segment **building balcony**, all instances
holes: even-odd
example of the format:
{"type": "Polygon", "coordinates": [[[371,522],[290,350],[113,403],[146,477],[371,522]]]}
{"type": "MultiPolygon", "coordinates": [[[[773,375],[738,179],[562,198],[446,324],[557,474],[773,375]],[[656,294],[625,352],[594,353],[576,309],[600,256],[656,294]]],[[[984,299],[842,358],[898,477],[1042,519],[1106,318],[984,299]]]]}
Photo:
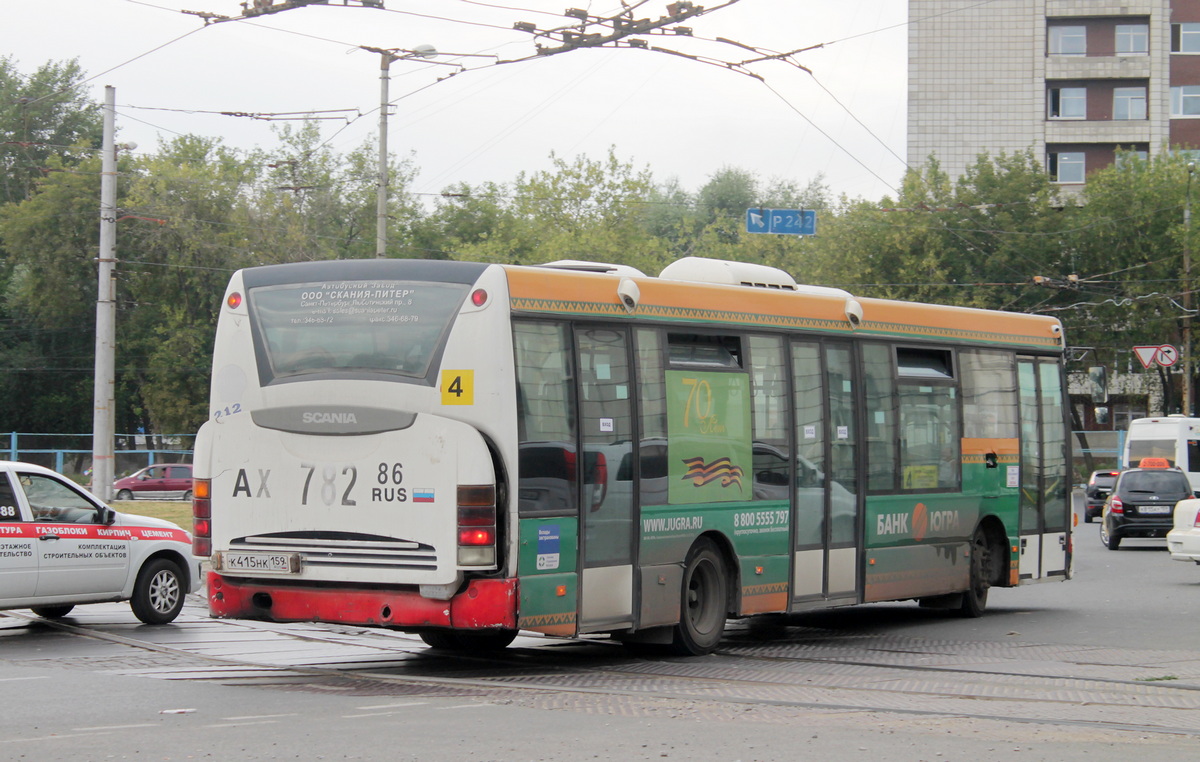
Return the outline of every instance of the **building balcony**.
{"type": "Polygon", "coordinates": [[[1126,79],[1150,79],[1152,70],[1151,57],[1147,55],[1134,56],[1093,57],[1077,56],[1047,56],[1045,62],[1045,79],[1050,80],[1126,79]]]}
{"type": "Polygon", "coordinates": [[[1150,15],[1162,11],[1162,0],[1045,0],[1045,16],[1051,18],[1150,15]]]}
{"type": "Polygon", "coordinates": [[[1149,120],[1096,121],[1076,120],[1048,120],[1045,124],[1044,139],[1047,144],[1107,143],[1112,144],[1156,143],[1156,134],[1149,120]]]}

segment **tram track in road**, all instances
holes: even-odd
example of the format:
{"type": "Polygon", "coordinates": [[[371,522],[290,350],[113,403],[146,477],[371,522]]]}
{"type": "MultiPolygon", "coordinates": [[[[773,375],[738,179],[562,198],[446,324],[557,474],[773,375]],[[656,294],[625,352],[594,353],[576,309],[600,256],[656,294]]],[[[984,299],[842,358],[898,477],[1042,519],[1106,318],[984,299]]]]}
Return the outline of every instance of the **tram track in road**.
{"type": "Polygon", "coordinates": [[[161,679],[196,680],[277,689],[379,696],[455,696],[548,709],[635,714],[669,710],[700,718],[781,721],[800,712],[879,713],[1008,721],[1200,737],[1200,651],[1137,651],[1033,644],[948,641],[882,634],[845,636],[816,628],[788,628],[773,639],[757,639],[748,628],[735,625],[717,653],[705,658],[640,658],[627,654],[618,644],[588,639],[519,639],[514,647],[494,655],[458,654],[430,650],[411,635],[383,630],[312,624],[287,625],[185,616],[174,639],[171,628],[117,628],[105,623],[47,622],[25,614],[8,613],[66,634],[155,653],[157,658],[101,657],[65,666],[161,679]]]}

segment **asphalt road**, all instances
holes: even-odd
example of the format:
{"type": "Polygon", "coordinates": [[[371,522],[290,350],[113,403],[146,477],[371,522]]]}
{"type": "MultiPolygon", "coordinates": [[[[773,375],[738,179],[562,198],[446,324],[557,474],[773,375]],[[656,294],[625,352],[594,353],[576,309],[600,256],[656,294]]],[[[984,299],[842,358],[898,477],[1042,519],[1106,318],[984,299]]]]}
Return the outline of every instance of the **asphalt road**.
{"type": "Polygon", "coordinates": [[[140,626],[123,603],[82,607],[61,625],[17,613],[0,618],[0,760],[210,759],[569,760],[992,760],[1121,760],[1132,757],[1195,758],[1200,752],[1200,645],[1194,645],[1195,598],[1200,592],[1200,566],[1170,561],[1162,540],[1126,541],[1116,553],[1100,545],[1095,524],[1078,525],[1075,580],[992,592],[986,616],[968,621],[906,603],[878,604],[762,622],[753,626],[735,623],[718,653],[701,659],[636,658],[610,643],[521,637],[501,659],[439,655],[406,634],[306,625],[284,626],[210,620],[195,600],[175,626],[140,626]]]}

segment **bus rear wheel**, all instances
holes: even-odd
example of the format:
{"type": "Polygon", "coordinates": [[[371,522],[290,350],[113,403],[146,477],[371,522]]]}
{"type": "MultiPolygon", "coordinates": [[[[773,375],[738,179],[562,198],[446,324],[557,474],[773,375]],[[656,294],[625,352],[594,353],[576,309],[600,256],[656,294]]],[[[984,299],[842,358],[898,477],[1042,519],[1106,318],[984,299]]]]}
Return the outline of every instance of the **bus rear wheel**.
{"type": "Polygon", "coordinates": [[[970,554],[969,587],[963,594],[960,612],[964,617],[975,618],[982,616],[986,605],[992,572],[992,551],[988,544],[988,539],[984,529],[980,528],[975,531],[971,541],[970,554]]]}
{"type": "Polygon", "coordinates": [[[672,648],[675,652],[684,655],[704,655],[712,652],[718,645],[723,635],[727,611],[728,586],[723,559],[715,544],[710,540],[702,538],[693,545],[686,559],[681,588],[681,614],[679,624],[675,627],[672,648]]]}
{"type": "Polygon", "coordinates": [[[431,647],[437,649],[456,651],[499,651],[510,645],[517,635],[517,631],[508,629],[489,629],[491,630],[467,631],[435,630],[420,632],[420,638],[431,647]]]}

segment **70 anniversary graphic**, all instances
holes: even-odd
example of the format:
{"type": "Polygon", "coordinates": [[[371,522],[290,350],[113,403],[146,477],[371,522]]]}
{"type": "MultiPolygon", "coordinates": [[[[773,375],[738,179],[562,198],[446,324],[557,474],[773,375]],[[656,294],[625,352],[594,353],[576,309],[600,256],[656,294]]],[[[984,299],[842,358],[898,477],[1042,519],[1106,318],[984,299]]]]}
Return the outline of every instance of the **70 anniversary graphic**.
{"type": "Polygon", "coordinates": [[[752,458],[749,378],[745,374],[668,371],[666,377],[668,412],[668,452],[670,481],[668,499],[671,504],[714,502],[749,499],[750,491],[743,478],[752,458]]]}

